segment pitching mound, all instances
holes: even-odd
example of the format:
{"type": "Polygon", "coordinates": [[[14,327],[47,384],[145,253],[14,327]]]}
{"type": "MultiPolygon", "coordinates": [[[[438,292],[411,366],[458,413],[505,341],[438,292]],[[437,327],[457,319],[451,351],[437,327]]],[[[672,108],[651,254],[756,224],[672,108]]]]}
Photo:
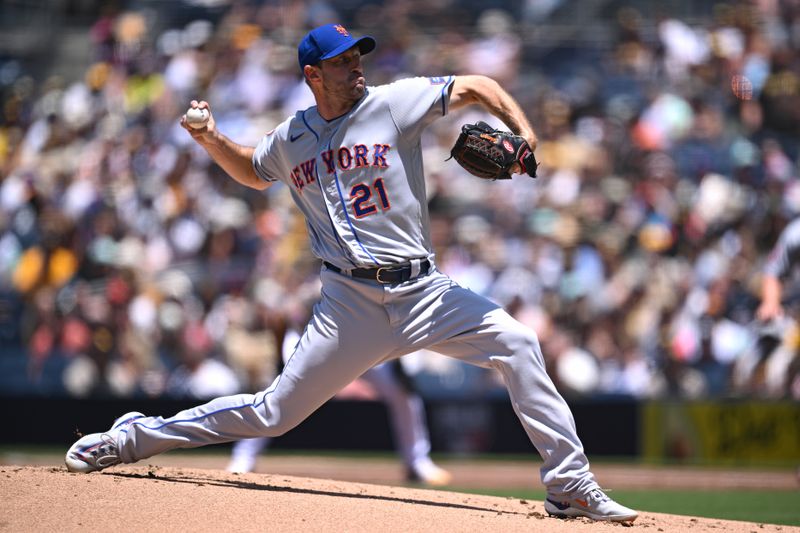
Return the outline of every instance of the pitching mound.
{"type": "MultiPolygon", "coordinates": [[[[541,502],[410,488],[264,474],[231,474],[217,470],[186,469],[136,465],[115,467],[102,473],[71,474],[63,467],[6,466],[0,468],[0,490],[4,500],[0,510],[0,531],[84,532],[89,531],[180,531],[381,532],[473,532],[477,531],[562,533],[622,531],[625,526],[611,523],[596,523],[584,519],[562,520],[547,517],[541,502]]],[[[632,527],[655,532],[715,532],[787,531],[795,528],[732,521],[643,513],[632,527]]]]}

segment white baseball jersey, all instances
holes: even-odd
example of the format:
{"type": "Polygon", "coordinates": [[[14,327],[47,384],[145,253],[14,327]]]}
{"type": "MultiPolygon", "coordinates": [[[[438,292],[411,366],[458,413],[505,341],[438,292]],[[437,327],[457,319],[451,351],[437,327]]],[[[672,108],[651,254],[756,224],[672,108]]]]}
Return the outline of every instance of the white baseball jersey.
{"type": "Polygon", "coordinates": [[[452,77],[404,79],[388,85],[367,88],[365,96],[347,113],[329,122],[321,117],[315,106],[299,112],[265,135],[256,148],[253,161],[257,174],[266,181],[284,181],[291,189],[294,200],[306,218],[313,254],[343,270],[404,262],[409,259],[429,257],[432,253],[428,227],[428,213],[420,138],[425,126],[447,113],[448,91],[453,81],[452,77]]]}

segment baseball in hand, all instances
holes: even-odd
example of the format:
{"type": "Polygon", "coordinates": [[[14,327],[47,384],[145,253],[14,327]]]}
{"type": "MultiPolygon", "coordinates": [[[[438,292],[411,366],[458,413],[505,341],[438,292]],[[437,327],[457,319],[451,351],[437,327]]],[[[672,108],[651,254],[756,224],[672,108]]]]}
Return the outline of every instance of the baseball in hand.
{"type": "Polygon", "coordinates": [[[205,108],[189,108],[186,113],[186,122],[189,126],[193,128],[198,129],[205,127],[208,121],[209,117],[209,111],[205,108]]]}

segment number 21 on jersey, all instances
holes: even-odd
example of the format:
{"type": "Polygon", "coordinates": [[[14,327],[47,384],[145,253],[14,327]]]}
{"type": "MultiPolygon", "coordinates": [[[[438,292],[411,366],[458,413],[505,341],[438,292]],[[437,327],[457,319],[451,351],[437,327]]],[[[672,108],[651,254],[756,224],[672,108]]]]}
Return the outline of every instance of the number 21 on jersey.
{"type": "Polygon", "coordinates": [[[362,218],[379,212],[376,204],[380,205],[382,211],[386,211],[390,209],[391,205],[388,198],[383,178],[377,178],[371,187],[364,183],[360,183],[352,187],[350,194],[351,203],[355,218],[362,218]],[[377,197],[373,201],[373,190],[377,197]]]}

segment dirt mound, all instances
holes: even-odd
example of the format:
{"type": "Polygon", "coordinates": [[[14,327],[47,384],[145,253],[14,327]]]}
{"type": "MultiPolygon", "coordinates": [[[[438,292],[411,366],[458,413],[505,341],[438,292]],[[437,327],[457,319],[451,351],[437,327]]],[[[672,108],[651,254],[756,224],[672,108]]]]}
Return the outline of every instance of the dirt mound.
{"type": "MultiPolygon", "coordinates": [[[[4,502],[0,509],[0,531],[178,531],[382,532],[472,532],[476,531],[529,532],[620,532],[624,526],[610,523],[597,523],[582,519],[562,520],[547,517],[541,502],[420,489],[297,477],[279,474],[231,474],[224,471],[138,465],[114,467],[104,472],[86,475],[68,473],[64,467],[0,466],[0,489],[4,502]]],[[[649,513],[643,513],[632,527],[654,532],[788,532],[799,528],[649,513]]]]}

